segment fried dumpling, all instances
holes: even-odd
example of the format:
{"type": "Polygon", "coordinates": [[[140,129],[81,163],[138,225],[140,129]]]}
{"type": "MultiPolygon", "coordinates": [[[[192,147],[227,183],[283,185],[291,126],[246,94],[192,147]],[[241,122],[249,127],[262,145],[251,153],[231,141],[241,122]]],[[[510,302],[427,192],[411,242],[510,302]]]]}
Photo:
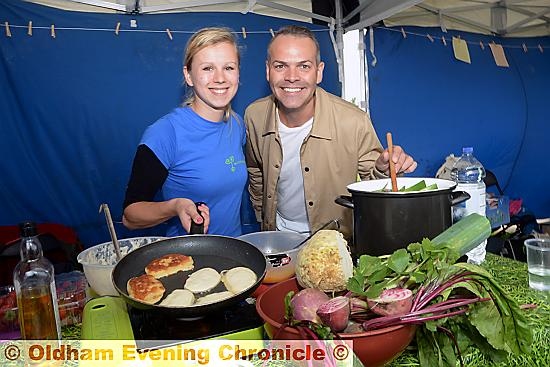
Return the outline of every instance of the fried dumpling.
{"type": "Polygon", "coordinates": [[[192,270],[194,266],[193,258],[190,256],[175,253],[165,255],[150,262],[145,268],[145,272],[150,275],[158,279],[159,278],[171,275],[176,273],[182,271],[192,270]]]}
{"type": "Polygon", "coordinates": [[[224,291],[222,292],[218,292],[209,294],[199,298],[197,300],[194,305],[201,305],[218,302],[231,297],[233,296],[233,293],[232,293],[228,291],[224,291]]]}
{"type": "Polygon", "coordinates": [[[160,306],[173,307],[187,307],[193,305],[195,302],[195,298],[194,294],[190,291],[186,289],[175,289],[174,291],[167,295],[165,299],[160,303],[160,306]]]}
{"type": "Polygon", "coordinates": [[[257,277],[255,273],[250,268],[244,267],[236,267],[231,269],[222,271],[222,274],[221,278],[227,290],[233,293],[233,294],[237,294],[249,288],[256,283],[257,277]]]}
{"type": "Polygon", "coordinates": [[[221,279],[221,276],[215,269],[207,267],[208,268],[202,268],[190,274],[188,278],[185,283],[184,288],[194,293],[200,293],[209,291],[216,287],[219,283],[221,279]]]}
{"type": "Polygon", "coordinates": [[[154,304],[160,300],[164,296],[165,288],[161,282],[151,275],[145,274],[137,277],[133,277],[128,280],[127,285],[127,289],[129,296],[137,300],[150,304],[154,304]]]}

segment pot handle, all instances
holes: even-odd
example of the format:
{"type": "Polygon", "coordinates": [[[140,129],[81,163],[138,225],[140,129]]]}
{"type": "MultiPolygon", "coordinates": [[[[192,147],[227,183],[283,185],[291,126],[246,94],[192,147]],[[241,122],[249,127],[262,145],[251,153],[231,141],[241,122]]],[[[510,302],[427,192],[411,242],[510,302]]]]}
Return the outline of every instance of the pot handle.
{"type": "Polygon", "coordinates": [[[336,203],[347,208],[355,209],[354,208],[354,204],[352,200],[352,197],[350,196],[341,195],[335,199],[335,203],[336,203]]]}
{"type": "MultiPolygon", "coordinates": [[[[200,224],[196,223],[192,220],[191,221],[190,231],[189,234],[204,234],[204,221],[201,223],[200,224]]],[[[198,206],[202,205],[200,204],[206,204],[203,202],[195,202],[196,207],[199,214],[202,217],[201,213],[198,210],[198,206]]]]}
{"type": "Polygon", "coordinates": [[[453,206],[463,202],[467,200],[471,197],[467,192],[461,191],[452,191],[450,197],[451,195],[451,206],[453,206]]]}

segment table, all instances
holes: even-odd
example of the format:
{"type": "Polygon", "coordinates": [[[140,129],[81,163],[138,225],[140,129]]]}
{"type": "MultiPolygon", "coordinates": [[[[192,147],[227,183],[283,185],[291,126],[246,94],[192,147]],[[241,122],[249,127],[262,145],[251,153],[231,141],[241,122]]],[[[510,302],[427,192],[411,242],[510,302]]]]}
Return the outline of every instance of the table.
{"type": "MultiPolygon", "coordinates": [[[[488,253],[486,259],[482,266],[487,269],[508,293],[520,304],[536,304],[537,308],[525,310],[533,332],[533,342],[531,355],[510,356],[506,363],[495,364],[481,354],[478,350],[473,348],[462,353],[464,364],[469,367],[484,367],[488,366],[511,367],[550,367],[550,292],[542,292],[529,288],[527,267],[526,263],[521,262],[488,253]]],[[[413,367],[420,366],[412,346],[389,365],[392,367],[413,367]]]]}
{"type": "MultiPolygon", "coordinates": [[[[486,358],[477,350],[473,348],[462,353],[465,366],[472,367],[496,366],[503,367],[550,367],[550,292],[543,292],[530,289],[528,285],[527,264],[489,253],[483,266],[488,270],[508,293],[521,304],[537,304],[536,308],[525,311],[529,321],[533,327],[533,340],[532,353],[528,355],[511,356],[506,363],[494,364],[486,358]]],[[[389,367],[415,367],[420,366],[416,357],[416,353],[412,345],[404,353],[391,363],[389,367]]],[[[63,339],[80,339],[81,325],[75,325],[63,328],[63,339]]]]}

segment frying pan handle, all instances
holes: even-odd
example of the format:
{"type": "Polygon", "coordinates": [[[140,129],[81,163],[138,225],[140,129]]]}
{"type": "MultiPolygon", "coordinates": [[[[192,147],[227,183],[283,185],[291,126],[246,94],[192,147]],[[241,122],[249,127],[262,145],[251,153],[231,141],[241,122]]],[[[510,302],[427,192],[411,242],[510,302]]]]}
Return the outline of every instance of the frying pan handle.
{"type": "Polygon", "coordinates": [[[352,199],[352,197],[350,196],[341,195],[335,199],[335,203],[348,208],[354,209],[354,205],[352,199]]]}
{"type": "Polygon", "coordinates": [[[467,200],[471,197],[467,192],[461,191],[453,191],[450,196],[451,198],[451,206],[453,206],[463,202],[467,200]]]}
{"type": "MultiPolygon", "coordinates": [[[[191,225],[189,234],[204,234],[204,221],[201,223],[199,224],[195,223],[191,218],[191,225]]],[[[196,207],[199,214],[202,218],[201,212],[198,209],[199,205],[204,204],[206,203],[202,202],[195,202],[196,207]]]]}

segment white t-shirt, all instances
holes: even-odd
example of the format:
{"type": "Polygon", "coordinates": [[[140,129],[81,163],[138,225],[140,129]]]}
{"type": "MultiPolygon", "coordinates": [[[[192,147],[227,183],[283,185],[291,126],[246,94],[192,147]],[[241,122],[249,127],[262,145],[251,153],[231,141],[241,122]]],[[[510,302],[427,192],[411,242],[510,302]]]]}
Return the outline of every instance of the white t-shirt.
{"type": "Polygon", "coordinates": [[[276,224],[277,230],[285,230],[303,233],[309,233],[310,231],[306,207],[304,192],[303,178],[300,159],[300,149],[305,138],[312,129],[313,117],[301,126],[292,128],[288,127],[281,122],[277,113],[278,128],[283,152],[283,160],[277,188],[278,199],[277,203],[276,224]]]}

